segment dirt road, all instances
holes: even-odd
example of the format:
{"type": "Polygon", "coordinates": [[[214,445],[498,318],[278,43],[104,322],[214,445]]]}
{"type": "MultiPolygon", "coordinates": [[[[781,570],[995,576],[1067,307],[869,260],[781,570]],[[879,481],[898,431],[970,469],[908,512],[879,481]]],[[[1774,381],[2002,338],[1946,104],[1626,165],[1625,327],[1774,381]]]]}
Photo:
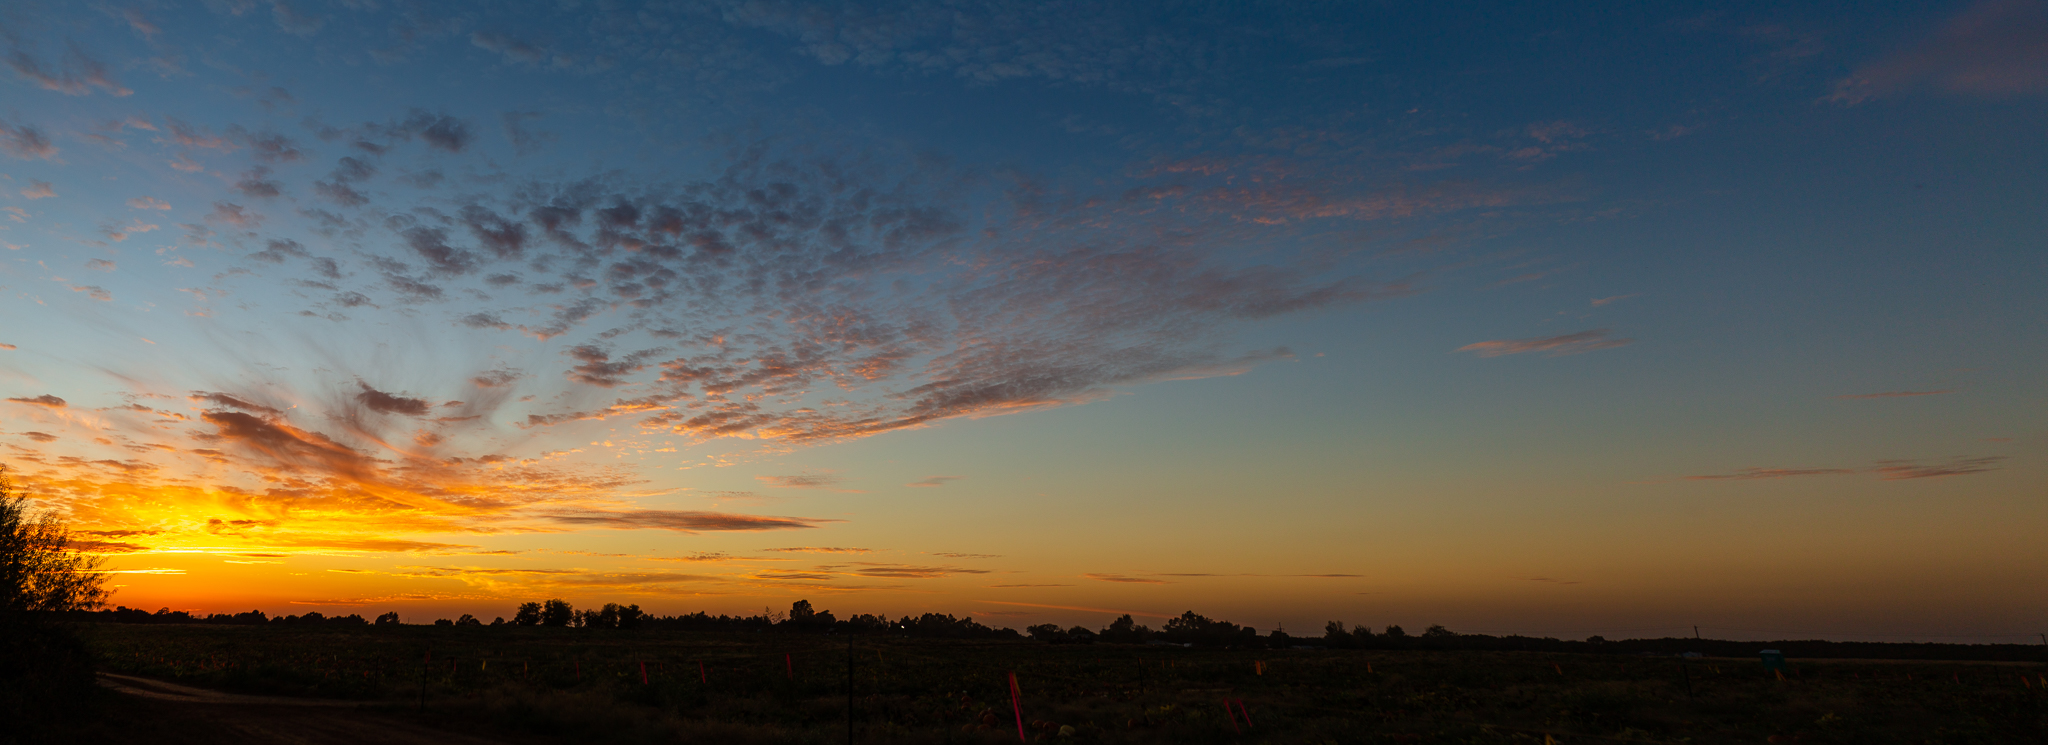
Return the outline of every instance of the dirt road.
{"type": "Polygon", "coordinates": [[[230,694],[137,677],[101,673],[100,685],[118,693],[100,720],[80,723],[75,741],[169,745],[233,742],[317,745],[362,745],[366,743],[394,743],[404,745],[501,745],[507,741],[428,726],[432,712],[424,717],[380,704],[322,699],[301,699],[230,694]]]}

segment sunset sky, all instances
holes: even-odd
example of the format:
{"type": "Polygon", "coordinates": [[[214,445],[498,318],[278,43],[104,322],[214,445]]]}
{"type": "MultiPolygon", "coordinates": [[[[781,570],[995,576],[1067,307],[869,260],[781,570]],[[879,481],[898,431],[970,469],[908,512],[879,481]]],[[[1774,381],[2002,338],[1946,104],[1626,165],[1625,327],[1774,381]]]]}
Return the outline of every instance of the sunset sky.
{"type": "Polygon", "coordinates": [[[757,613],[805,598],[838,614],[966,614],[991,625],[1103,624],[1126,611],[1155,626],[1183,610],[1313,636],[1327,621],[1565,637],[1662,635],[2026,642],[2048,616],[2048,3],[2027,2],[1569,4],[909,2],[849,6],[768,0],[537,2],[30,0],[0,7],[0,463],[114,570],[115,604],[151,609],[496,618],[531,599],[634,603],[654,613],[757,613]]]}

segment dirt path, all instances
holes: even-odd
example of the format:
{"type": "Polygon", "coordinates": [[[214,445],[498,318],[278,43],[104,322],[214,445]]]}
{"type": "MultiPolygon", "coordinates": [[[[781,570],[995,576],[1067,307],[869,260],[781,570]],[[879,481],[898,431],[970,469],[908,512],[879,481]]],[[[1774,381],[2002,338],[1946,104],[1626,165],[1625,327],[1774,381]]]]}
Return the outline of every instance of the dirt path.
{"type": "Polygon", "coordinates": [[[105,720],[89,724],[80,734],[96,742],[165,745],[230,742],[279,743],[294,745],[361,745],[365,743],[395,743],[401,745],[503,745],[504,741],[427,726],[400,712],[383,710],[382,704],[324,699],[306,699],[230,694],[139,677],[100,673],[100,685],[126,695],[105,720]]]}

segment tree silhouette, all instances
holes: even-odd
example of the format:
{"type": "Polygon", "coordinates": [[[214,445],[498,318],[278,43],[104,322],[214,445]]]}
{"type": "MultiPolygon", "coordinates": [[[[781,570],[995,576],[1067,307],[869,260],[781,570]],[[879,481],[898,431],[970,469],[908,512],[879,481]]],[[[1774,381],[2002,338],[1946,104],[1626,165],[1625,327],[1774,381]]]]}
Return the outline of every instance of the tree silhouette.
{"type": "Polygon", "coordinates": [[[567,601],[557,599],[551,599],[542,604],[541,615],[541,626],[566,627],[577,617],[573,608],[567,601]]]}
{"type": "Polygon", "coordinates": [[[4,465],[0,465],[0,612],[13,617],[28,613],[91,610],[102,605],[111,592],[105,588],[106,576],[96,571],[105,559],[69,549],[70,532],[50,511],[32,516],[26,495],[16,491],[4,465]]]}
{"type": "Polygon", "coordinates": [[[513,625],[528,626],[540,625],[542,619],[542,608],[539,602],[528,602],[519,605],[512,620],[513,625]]]}

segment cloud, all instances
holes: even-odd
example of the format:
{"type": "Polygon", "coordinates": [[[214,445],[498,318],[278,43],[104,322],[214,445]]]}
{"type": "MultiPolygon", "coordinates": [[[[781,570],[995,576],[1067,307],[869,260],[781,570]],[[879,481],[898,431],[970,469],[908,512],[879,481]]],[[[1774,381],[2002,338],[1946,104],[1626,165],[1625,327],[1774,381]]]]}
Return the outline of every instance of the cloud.
{"type": "Polygon", "coordinates": [[[501,115],[501,120],[507,141],[512,144],[516,153],[520,155],[529,155],[539,151],[545,143],[554,139],[554,134],[545,132],[533,132],[525,128],[522,121],[541,118],[542,114],[538,112],[506,112],[501,115]]]}
{"type": "Polygon", "coordinates": [[[287,239],[271,239],[265,242],[265,249],[250,256],[250,258],[268,263],[279,264],[283,263],[289,258],[308,258],[311,256],[298,241],[287,239]]]}
{"type": "Polygon", "coordinates": [[[17,345],[2,343],[0,343],[0,350],[14,351],[18,349],[17,345]]]}
{"type": "Polygon", "coordinates": [[[11,397],[5,400],[18,403],[56,409],[67,408],[67,402],[63,399],[50,394],[44,394],[36,397],[11,397]]]}
{"type": "Polygon", "coordinates": [[[816,528],[822,523],[837,522],[836,520],[793,517],[779,517],[700,511],[645,510],[608,511],[587,510],[545,514],[545,519],[559,523],[582,526],[622,529],[660,529],[688,533],[703,531],[728,531],[749,532],[775,530],[816,528]]]}
{"type": "Polygon", "coordinates": [[[0,151],[18,159],[38,159],[47,160],[56,156],[59,151],[38,128],[26,125],[14,126],[0,119],[0,151]]]}
{"type": "Polygon", "coordinates": [[[1002,589],[1009,588],[1035,588],[1058,587],[1070,587],[1075,586],[1070,584],[1041,584],[1024,583],[1020,584],[1008,584],[988,585],[984,587],[1002,589]]]}
{"type": "Polygon", "coordinates": [[[1570,355],[1625,346],[1632,343],[1633,339],[1623,338],[1617,339],[1609,338],[1610,329],[1595,329],[1568,334],[1547,337],[1513,340],[1493,340],[1474,343],[1458,348],[1456,352],[1473,352],[1482,358],[1534,352],[1543,352],[1552,357],[1570,355]]]}
{"type": "Polygon", "coordinates": [[[1747,468],[1728,474],[1722,474],[1687,476],[1686,480],[1752,480],[1775,479],[1807,476],[1851,474],[1856,472],[1850,469],[1830,468],[1747,468]]]}
{"type": "Polygon", "coordinates": [[[474,46],[504,55],[507,62],[530,64],[537,64],[545,60],[547,54],[544,49],[530,42],[516,39],[500,33],[481,31],[474,31],[469,38],[474,46]]]}
{"type": "Polygon", "coordinates": [[[103,64],[86,56],[76,44],[69,46],[65,61],[60,67],[50,68],[32,56],[24,49],[16,48],[5,59],[6,64],[18,75],[41,88],[74,96],[89,95],[95,87],[110,95],[118,97],[131,95],[133,91],[113,80],[103,64]]]}
{"type": "Polygon", "coordinates": [[[822,474],[804,473],[799,475],[787,476],[755,476],[757,480],[779,488],[818,488],[836,485],[842,482],[842,478],[832,474],[822,474]]]}
{"type": "Polygon", "coordinates": [[[1082,577],[1098,581],[1118,583],[1153,584],[1168,584],[1163,580],[1142,577],[1134,577],[1120,574],[1100,573],[1084,573],[1082,577]]]}
{"type": "Polygon", "coordinates": [[[276,408],[253,403],[239,397],[223,393],[199,392],[194,392],[188,398],[196,402],[210,403],[274,417],[282,416],[284,412],[276,408]]]}
{"type": "Polygon", "coordinates": [[[517,371],[501,369],[485,372],[475,376],[470,379],[471,384],[479,388],[500,388],[509,386],[523,375],[517,371]]]}
{"type": "Polygon", "coordinates": [[[21,434],[36,442],[45,443],[56,441],[60,437],[46,433],[35,431],[26,431],[21,434]]]}
{"type": "Polygon", "coordinates": [[[1884,460],[1867,469],[1819,468],[1749,468],[1727,474],[1688,476],[1685,480],[1759,480],[1809,476],[1875,473],[1883,480],[1905,480],[1966,475],[1998,470],[1997,464],[2007,459],[2003,456],[1959,457],[1941,463],[1925,464],[1909,460],[1884,460]]]}
{"type": "Polygon", "coordinates": [[[580,345],[569,349],[567,354],[581,363],[570,369],[567,376],[570,381],[606,388],[618,386],[625,382],[625,378],[649,367],[649,361],[661,350],[646,350],[630,354],[618,361],[611,361],[608,352],[594,345],[580,345]]]}
{"type": "Polygon", "coordinates": [[[468,328],[477,329],[486,329],[507,330],[513,328],[512,324],[507,323],[494,314],[483,312],[477,312],[462,317],[457,321],[468,328]]]}
{"type": "Polygon", "coordinates": [[[1602,298],[1596,298],[1591,300],[1590,305],[1594,307],[1599,307],[1630,298],[1637,297],[1639,293],[1631,293],[1629,294],[1619,295],[1602,298]]]}
{"type": "Polygon", "coordinates": [[[282,194],[282,186],[280,182],[264,178],[269,172],[267,168],[258,167],[245,174],[243,178],[229,188],[248,197],[262,199],[274,198],[282,194]]]}
{"type": "Polygon", "coordinates": [[[1889,460],[1880,462],[1873,470],[1884,480],[1903,480],[1944,477],[1975,474],[1998,470],[1997,464],[2006,459],[2003,455],[1982,457],[1958,457],[1939,464],[1923,465],[1910,461],[1889,460]]]}
{"type": "Polygon", "coordinates": [[[1837,82],[1833,93],[1823,100],[1852,105],[1880,97],[1916,90],[1933,90],[1956,95],[1998,98],[2048,93],[2048,4],[2037,0],[1986,0],[1972,5],[1927,39],[1857,69],[1853,74],[1837,82]]]}
{"type": "Polygon", "coordinates": [[[768,548],[760,550],[767,552],[790,553],[814,553],[837,554],[862,554],[873,553],[873,549],[842,547],[787,547],[785,548],[768,548]]]}
{"type": "Polygon", "coordinates": [[[921,566],[883,563],[854,562],[850,571],[856,576],[874,578],[917,579],[929,579],[942,578],[960,574],[977,575],[991,573],[987,570],[979,570],[945,566],[921,566]]]}
{"type": "Polygon", "coordinates": [[[933,552],[931,555],[949,558],[964,559],[981,559],[1000,558],[1001,555],[968,553],[942,552],[933,552]]]}
{"type": "Polygon", "coordinates": [[[371,410],[381,413],[411,416],[423,416],[431,411],[431,403],[423,399],[405,397],[377,390],[366,383],[358,381],[361,390],[354,399],[371,410]]]}
{"type": "Polygon", "coordinates": [[[168,210],[172,208],[170,204],[152,197],[136,197],[127,200],[127,206],[133,209],[162,210],[168,210]]]}
{"type": "Polygon", "coordinates": [[[959,480],[964,477],[952,476],[931,476],[922,480],[904,485],[910,487],[939,487],[949,482],[959,480]]]}
{"type": "Polygon", "coordinates": [[[68,288],[75,292],[80,292],[97,301],[106,302],[111,302],[112,298],[111,293],[102,287],[87,285],[73,285],[68,288]]]}
{"type": "Polygon", "coordinates": [[[248,211],[241,205],[222,201],[214,203],[213,210],[205,219],[209,221],[226,223],[241,228],[253,228],[259,226],[263,219],[260,215],[248,211]]]}
{"type": "Polygon", "coordinates": [[[135,234],[151,232],[160,229],[160,225],[146,223],[139,219],[133,219],[130,224],[124,226],[103,228],[101,233],[113,242],[120,242],[135,234]]]}
{"type": "Polygon", "coordinates": [[[57,195],[52,185],[48,182],[36,180],[32,180],[29,186],[19,190],[20,195],[26,199],[33,200],[56,197],[57,195]]]}
{"type": "Polygon", "coordinates": [[[1546,577],[1538,576],[1536,577],[1515,577],[1516,580],[1534,582],[1564,585],[1571,585],[1581,583],[1577,581],[1569,581],[1546,577]]]}
{"type": "Polygon", "coordinates": [[[1941,390],[1921,391],[1893,391],[1863,394],[1841,395],[1834,398],[1843,399],[1874,399],[1897,398],[1926,396],[1947,394],[1955,392],[1954,388],[1941,390]]]}
{"type": "Polygon", "coordinates": [[[315,34],[324,26],[326,18],[308,14],[300,10],[292,3],[287,0],[271,0],[274,21],[281,31],[300,36],[309,36],[315,34]]]}

